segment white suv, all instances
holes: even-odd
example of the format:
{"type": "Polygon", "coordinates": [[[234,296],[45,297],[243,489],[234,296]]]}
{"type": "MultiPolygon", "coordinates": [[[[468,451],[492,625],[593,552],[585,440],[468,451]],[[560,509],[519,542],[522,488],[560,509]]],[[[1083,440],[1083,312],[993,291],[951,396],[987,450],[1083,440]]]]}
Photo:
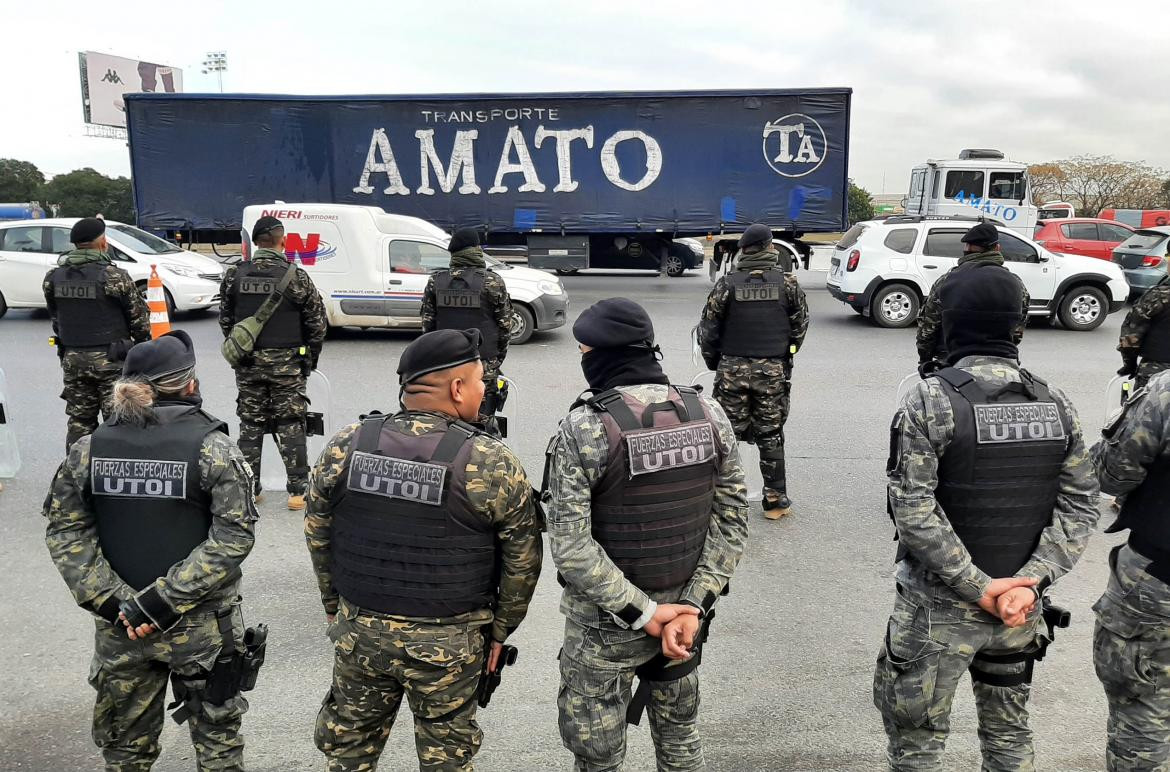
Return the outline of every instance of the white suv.
{"type": "MultiPolygon", "coordinates": [[[[223,267],[215,260],[181,248],[136,227],[108,220],[106,234],[110,247],[109,254],[116,265],[125,269],[144,293],[153,263],[157,266],[169,311],[206,309],[217,305],[223,267]]],[[[78,218],[60,218],[0,222],[0,317],[10,308],[45,308],[42,286],[46,273],[57,265],[60,255],[74,248],[69,241],[70,230],[78,218]]]]}
{"type": "MultiPolygon", "coordinates": [[[[956,265],[963,252],[962,235],[980,219],[951,216],[900,216],[855,224],[836,245],[826,286],[832,295],[883,327],[907,327],[914,324],[934,282],[956,265]]],[[[1021,278],[1030,295],[1030,316],[1056,316],[1066,329],[1083,331],[1097,328],[1108,314],[1122,308],[1130,290],[1121,270],[1114,264],[1094,258],[1053,253],[1034,242],[997,224],[1006,267],[1021,278]]]]}

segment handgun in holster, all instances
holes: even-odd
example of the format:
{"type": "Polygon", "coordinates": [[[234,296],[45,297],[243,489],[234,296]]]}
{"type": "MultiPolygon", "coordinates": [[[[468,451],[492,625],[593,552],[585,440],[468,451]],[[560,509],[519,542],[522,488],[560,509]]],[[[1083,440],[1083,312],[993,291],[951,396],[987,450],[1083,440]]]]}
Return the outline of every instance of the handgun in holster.
{"type": "Polygon", "coordinates": [[[216,613],[218,627],[223,640],[223,645],[210,671],[202,678],[171,674],[172,685],[175,701],[168,706],[168,710],[173,710],[172,717],[176,723],[183,723],[200,710],[204,702],[213,705],[222,705],[242,692],[254,689],[258,672],[265,659],[268,628],[262,623],[245,631],[242,650],[236,648],[232,631],[232,606],[216,613]],[[202,686],[194,686],[193,683],[202,682],[202,686]]]}
{"type": "Polygon", "coordinates": [[[511,666],[516,663],[518,651],[515,646],[503,644],[496,671],[493,673],[488,670],[488,664],[490,660],[490,639],[485,638],[485,661],[484,670],[481,676],[477,694],[478,706],[484,709],[490,703],[493,693],[500,684],[502,679],[502,673],[505,666],[511,666]]]}

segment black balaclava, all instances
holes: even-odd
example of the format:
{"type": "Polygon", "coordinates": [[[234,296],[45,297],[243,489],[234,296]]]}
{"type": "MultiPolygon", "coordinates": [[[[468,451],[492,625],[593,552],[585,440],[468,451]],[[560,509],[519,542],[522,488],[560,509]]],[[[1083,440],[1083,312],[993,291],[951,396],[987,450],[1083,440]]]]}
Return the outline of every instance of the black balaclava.
{"type": "Polygon", "coordinates": [[[942,330],[948,364],[953,365],[965,356],[979,355],[1018,359],[1018,349],[1014,340],[1015,332],[1021,321],[1022,305],[1022,286],[1020,280],[1005,267],[991,263],[954,271],[947,278],[938,294],[942,310],[942,330]]]}
{"type": "Polygon", "coordinates": [[[578,342],[590,346],[592,350],[582,355],[582,369],[591,390],[600,391],[623,385],[670,384],[659,363],[660,350],[654,343],[653,325],[644,308],[635,302],[625,298],[608,298],[584,310],[574,324],[573,333],[578,342]]]}

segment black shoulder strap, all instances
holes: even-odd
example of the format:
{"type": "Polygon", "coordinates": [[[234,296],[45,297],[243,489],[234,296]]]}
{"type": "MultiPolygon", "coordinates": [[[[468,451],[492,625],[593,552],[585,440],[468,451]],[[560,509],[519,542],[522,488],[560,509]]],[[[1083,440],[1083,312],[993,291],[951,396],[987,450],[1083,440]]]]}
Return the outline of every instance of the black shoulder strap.
{"type": "Polygon", "coordinates": [[[987,394],[979,387],[975,378],[968,373],[953,367],[945,367],[930,375],[936,377],[945,382],[972,404],[980,404],[987,402],[987,394]]]}
{"type": "Polygon", "coordinates": [[[684,422],[701,420],[705,415],[697,389],[689,386],[672,386],[681,398],[684,409],[684,415],[680,415],[680,419],[684,422]]]}
{"type": "Polygon", "coordinates": [[[354,446],[357,451],[369,453],[376,453],[379,447],[382,426],[388,416],[379,414],[362,420],[354,446]]]}
{"type": "Polygon", "coordinates": [[[449,464],[453,462],[464,444],[480,432],[460,419],[451,423],[432,455],[432,461],[444,464],[449,464]]]}
{"type": "Polygon", "coordinates": [[[635,417],[633,413],[622,398],[622,393],[616,389],[611,389],[594,396],[587,401],[588,405],[595,410],[608,413],[615,421],[623,432],[634,431],[642,428],[641,424],[635,417]]]}

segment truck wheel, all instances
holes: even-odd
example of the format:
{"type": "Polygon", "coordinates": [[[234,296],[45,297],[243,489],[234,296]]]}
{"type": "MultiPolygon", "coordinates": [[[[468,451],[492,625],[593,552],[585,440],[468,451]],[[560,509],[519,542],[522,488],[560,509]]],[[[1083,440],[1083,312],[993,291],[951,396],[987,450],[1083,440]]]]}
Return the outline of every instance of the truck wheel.
{"type": "Polygon", "coordinates": [[[527,342],[530,338],[535,330],[535,324],[532,312],[525,307],[517,303],[513,303],[512,330],[510,342],[518,345],[527,342]]]}
{"type": "Polygon", "coordinates": [[[1108,313],[1108,300],[1102,290],[1095,286],[1083,285],[1072,289],[1066,293],[1060,304],[1058,312],[1059,319],[1066,329],[1078,331],[1090,331],[1101,325],[1108,313]]]}
{"type": "Polygon", "coordinates": [[[911,326],[918,317],[920,304],[917,293],[910,287],[904,284],[894,283],[885,286],[878,290],[871,302],[871,316],[875,323],[884,328],[903,328],[911,326]]]}
{"type": "Polygon", "coordinates": [[[558,275],[565,276],[569,276],[577,274],[579,270],[578,268],[556,268],[555,271],[558,275]]]}
{"type": "Polygon", "coordinates": [[[685,265],[681,257],[672,254],[667,256],[666,265],[667,274],[671,277],[678,277],[683,275],[685,271],[685,265]]]}

